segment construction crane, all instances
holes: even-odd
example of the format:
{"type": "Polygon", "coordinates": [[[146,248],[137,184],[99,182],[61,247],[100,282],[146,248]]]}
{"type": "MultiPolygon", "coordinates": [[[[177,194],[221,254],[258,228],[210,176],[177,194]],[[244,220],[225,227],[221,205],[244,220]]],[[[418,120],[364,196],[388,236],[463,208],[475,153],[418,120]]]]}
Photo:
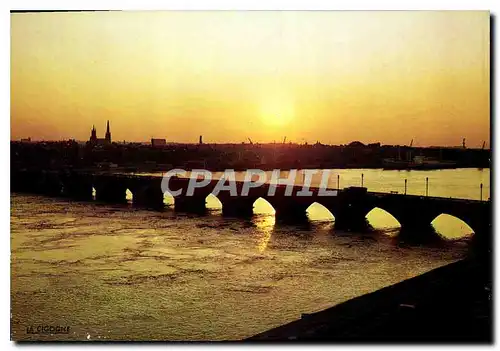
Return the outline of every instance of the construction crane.
{"type": "Polygon", "coordinates": [[[248,137],[247,139],[248,139],[251,145],[253,145],[253,144],[252,140],[248,137]]]}
{"type": "Polygon", "coordinates": [[[286,135],[283,140],[283,144],[287,143],[286,142],[286,135]]]}
{"type": "Polygon", "coordinates": [[[482,148],[483,151],[485,147],[485,141],[483,141],[482,148]]]}
{"type": "Polygon", "coordinates": [[[409,146],[411,148],[413,144],[413,140],[412,138],[409,146]]]}
{"type": "Polygon", "coordinates": [[[463,149],[467,148],[466,147],[466,145],[465,140],[467,139],[463,138],[462,145],[463,149]]]}

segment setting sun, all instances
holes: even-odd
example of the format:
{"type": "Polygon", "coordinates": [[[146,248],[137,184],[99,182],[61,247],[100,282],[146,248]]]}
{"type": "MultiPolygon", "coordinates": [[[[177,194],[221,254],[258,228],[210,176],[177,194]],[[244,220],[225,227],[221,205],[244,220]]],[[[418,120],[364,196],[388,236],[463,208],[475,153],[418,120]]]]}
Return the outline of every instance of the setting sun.
{"type": "Polygon", "coordinates": [[[264,116],[263,118],[264,122],[268,125],[273,126],[283,126],[287,124],[290,120],[291,119],[281,113],[281,115],[275,114],[276,115],[264,116]]]}
{"type": "Polygon", "coordinates": [[[294,111],[292,105],[278,100],[263,105],[261,113],[261,117],[263,122],[266,126],[271,126],[282,127],[287,125],[291,123],[294,117],[294,111]]]}

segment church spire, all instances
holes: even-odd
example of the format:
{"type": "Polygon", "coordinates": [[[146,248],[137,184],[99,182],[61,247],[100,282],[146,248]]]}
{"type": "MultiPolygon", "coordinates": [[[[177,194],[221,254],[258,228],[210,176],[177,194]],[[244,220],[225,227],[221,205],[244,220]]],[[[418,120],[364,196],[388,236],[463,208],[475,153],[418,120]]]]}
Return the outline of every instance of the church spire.
{"type": "Polygon", "coordinates": [[[111,143],[111,137],[109,121],[108,119],[107,123],[107,127],[105,136],[105,140],[109,143],[111,143]]]}
{"type": "Polygon", "coordinates": [[[91,131],[91,134],[90,141],[95,141],[97,138],[95,126],[94,124],[91,131]]]}

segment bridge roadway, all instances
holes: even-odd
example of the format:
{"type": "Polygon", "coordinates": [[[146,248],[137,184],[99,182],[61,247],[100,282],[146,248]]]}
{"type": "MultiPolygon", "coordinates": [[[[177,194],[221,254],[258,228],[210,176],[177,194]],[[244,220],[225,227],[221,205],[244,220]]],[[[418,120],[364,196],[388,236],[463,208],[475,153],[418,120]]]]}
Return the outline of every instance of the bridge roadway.
{"type": "MultiPolygon", "coordinates": [[[[231,196],[229,189],[224,189],[216,195],[222,204],[223,214],[233,216],[248,216],[252,214],[254,202],[259,198],[267,200],[275,209],[277,219],[290,220],[301,220],[306,218],[306,209],[315,202],[327,208],[335,218],[335,228],[343,230],[362,230],[367,228],[366,216],[373,208],[380,208],[391,214],[400,224],[403,232],[422,232],[430,230],[432,220],[441,214],[447,214],[457,217],[469,225],[476,234],[481,233],[488,234],[491,230],[491,201],[483,201],[386,193],[368,192],[366,188],[353,187],[340,189],[335,196],[321,196],[318,188],[310,188],[311,196],[300,196],[296,194],[302,190],[302,186],[293,186],[290,196],[286,196],[286,185],[278,185],[274,195],[269,194],[270,183],[254,188],[249,188],[248,195],[241,195],[241,191],[245,183],[239,180],[236,184],[238,196],[231,196]]],[[[152,208],[163,208],[164,196],[161,185],[162,177],[151,175],[139,175],[68,171],[11,170],[11,191],[28,192],[57,196],[65,196],[79,200],[92,200],[93,187],[96,192],[96,200],[111,203],[126,203],[126,189],[132,192],[134,205],[152,208]]],[[[171,177],[169,185],[171,190],[182,190],[181,194],[174,196],[176,211],[201,212],[205,210],[206,197],[213,192],[218,180],[213,180],[207,185],[201,188],[195,188],[192,196],[186,196],[186,191],[190,178],[171,177]]]]}

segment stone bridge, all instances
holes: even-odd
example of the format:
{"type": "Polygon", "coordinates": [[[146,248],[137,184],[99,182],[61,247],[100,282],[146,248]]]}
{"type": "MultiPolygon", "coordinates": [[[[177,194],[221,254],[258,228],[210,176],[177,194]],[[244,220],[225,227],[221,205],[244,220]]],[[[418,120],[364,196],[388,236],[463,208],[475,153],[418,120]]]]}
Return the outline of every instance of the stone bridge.
{"type": "MultiPolygon", "coordinates": [[[[344,230],[362,230],[367,226],[366,216],[373,208],[380,208],[389,213],[400,223],[402,230],[421,232],[431,228],[431,221],[441,214],[449,214],[462,220],[470,226],[475,233],[488,233],[491,229],[491,201],[486,201],[368,192],[366,188],[352,187],[338,190],[335,196],[322,196],[318,188],[310,188],[311,196],[298,196],[303,186],[293,186],[290,196],[286,196],[286,185],[277,185],[273,196],[269,194],[269,184],[249,189],[248,195],[242,197],[241,192],[245,182],[236,182],[238,196],[231,196],[230,191],[226,189],[215,194],[222,204],[223,214],[233,216],[248,216],[252,214],[254,202],[260,198],[267,200],[275,209],[277,219],[300,220],[306,218],[306,210],[312,203],[319,203],[328,209],[335,218],[335,227],[344,230]]],[[[11,171],[11,191],[22,191],[57,196],[65,196],[79,200],[91,200],[94,188],[97,202],[122,203],[126,202],[126,190],[133,192],[133,205],[151,208],[162,208],[164,204],[164,195],[161,188],[162,176],[129,175],[124,174],[42,171],[11,171]]],[[[205,210],[206,197],[213,192],[218,180],[213,180],[206,186],[194,189],[192,196],[185,195],[190,178],[171,177],[169,185],[171,190],[182,190],[181,194],[175,196],[175,209],[180,211],[201,212],[205,210]]]]}

